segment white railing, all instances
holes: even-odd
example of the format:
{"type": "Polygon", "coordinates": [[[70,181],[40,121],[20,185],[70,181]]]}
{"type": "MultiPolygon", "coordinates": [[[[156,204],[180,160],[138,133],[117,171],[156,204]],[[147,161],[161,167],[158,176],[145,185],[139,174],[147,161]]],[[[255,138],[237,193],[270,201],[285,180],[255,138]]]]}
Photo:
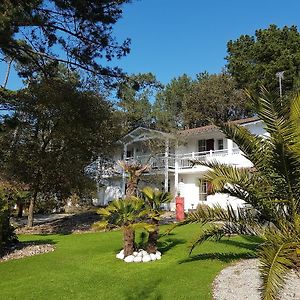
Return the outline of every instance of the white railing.
{"type": "Polygon", "coordinates": [[[226,149],[218,150],[214,150],[199,152],[194,152],[174,155],[175,154],[170,154],[167,158],[164,153],[160,153],[153,155],[138,155],[134,157],[130,157],[126,158],[126,161],[136,161],[142,164],[149,164],[153,170],[160,170],[166,168],[166,159],[168,160],[168,169],[175,169],[175,162],[177,161],[179,170],[181,168],[191,168],[193,165],[192,160],[207,160],[211,159],[216,158],[216,159],[228,156],[241,154],[240,148],[234,148],[230,150],[226,149]]]}
{"type": "Polygon", "coordinates": [[[207,160],[211,159],[216,158],[216,159],[232,155],[236,155],[241,154],[241,152],[238,148],[234,148],[230,151],[229,149],[215,150],[205,151],[199,152],[195,152],[180,154],[177,155],[178,167],[181,168],[191,168],[193,165],[192,161],[196,160],[200,161],[203,160],[207,160]]]}

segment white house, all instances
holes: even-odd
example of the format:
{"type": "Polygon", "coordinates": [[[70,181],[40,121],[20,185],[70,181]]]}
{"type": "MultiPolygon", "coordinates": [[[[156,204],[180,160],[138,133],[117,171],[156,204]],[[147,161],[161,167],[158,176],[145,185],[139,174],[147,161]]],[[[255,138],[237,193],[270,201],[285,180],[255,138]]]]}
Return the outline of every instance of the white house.
{"type": "MultiPolygon", "coordinates": [[[[198,165],[192,166],[191,159],[208,160],[216,160],[223,163],[234,165],[240,167],[251,167],[251,162],[245,158],[237,146],[229,139],[214,125],[209,125],[197,128],[179,131],[175,134],[171,134],[149,129],[141,128],[137,128],[120,139],[119,143],[119,147],[114,155],[114,161],[121,160],[134,160],[151,165],[151,169],[148,173],[144,175],[141,181],[140,185],[153,185],[170,192],[175,196],[180,194],[184,199],[185,210],[196,208],[198,204],[204,203],[210,205],[217,203],[224,207],[229,203],[235,207],[243,205],[243,201],[224,194],[207,195],[208,184],[203,179],[203,174],[207,171],[207,167],[198,165]]],[[[121,169],[116,166],[114,174],[110,176],[107,186],[101,189],[99,196],[100,203],[105,204],[115,198],[117,198],[124,194],[126,181],[126,176],[121,169]]],[[[258,118],[254,117],[231,122],[245,127],[252,133],[256,135],[266,135],[263,124],[258,118]]],[[[176,209],[174,200],[170,205],[171,210],[176,209]]]]}

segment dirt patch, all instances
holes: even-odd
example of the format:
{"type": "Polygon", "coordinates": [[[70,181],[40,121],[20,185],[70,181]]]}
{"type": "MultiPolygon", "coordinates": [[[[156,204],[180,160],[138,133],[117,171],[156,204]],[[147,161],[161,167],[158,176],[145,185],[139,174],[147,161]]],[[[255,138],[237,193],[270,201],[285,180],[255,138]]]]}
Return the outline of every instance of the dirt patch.
{"type": "Polygon", "coordinates": [[[61,216],[60,214],[57,218],[53,217],[51,218],[45,218],[44,222],[41,221],[37,224],[34,227],[30,228],[24,225],[23,226],[24,222],[19,222],[19,226],[16,230],[16,234],[62,234],[81,233],[85,232],[94,231],[92,226],[95,222],[100,221],[100,217],[97,213],[93,211],[94,212],[86,212],[78,214],[61,216]]]}

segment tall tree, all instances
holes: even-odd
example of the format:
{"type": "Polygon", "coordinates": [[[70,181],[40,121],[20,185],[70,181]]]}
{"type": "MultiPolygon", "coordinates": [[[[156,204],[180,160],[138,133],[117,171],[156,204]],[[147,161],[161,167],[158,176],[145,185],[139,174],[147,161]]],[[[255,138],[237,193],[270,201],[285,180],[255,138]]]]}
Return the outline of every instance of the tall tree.
{"type": "Polygon", "coordinates": [[[27,88],[18,92],[16,101],[14,105],[14,113],[13,117],[17,122],[17,128],[2,135],[1,149],[4,156],[5,173],[11,178],[15,177],[19,180],[29,185],[30,189],[33,193],[30,205],[28,226],[32,226],[34,206],[38,193],[47,192],[62,196],[85,189],[89,184],[89,180],[84,173],[84,168],[94,159],[100,155],[108,153],[115,138],[116,129],[111,106],[106,100],[94,91],[84,89],[76,75],[70,78],[58,72],[57,76],[49,80],[42,77],[29,83],[27,88]]]}
{"type": "Polygon", "coordinates": [[[176,78],[172,79],[170,83],[166,85],[162,91],[157,94],[156,99],[154,105],[154,112],[158,128],[169,131],[173,129],[182,129],[186,127],[187,123],[186,123],[184,111],[186,110],[186,97],[193,85],[193,81],[190,77],[185,74],[176,78]]]}
{"type": "Polygon", "coordinates": [[[200,74],[190,90],[185,96],[185,107],[183,111],[186,127],[191,128],[208,124],[212,121],[216,122],[233,120],[245,117],[251,115],[250,105],[245,93],[241,90],[236,88],[236,82],[230,75],[223,73],[219,74],[214,74],[210,75],[206,74],[200,74]]]}
{"type": "Polygon", "coordinates": [[[123,132],[125,133],[139,126],[150,128],[153,124],[154,120],[153,119],[152,105],[151,101],[153,97],[154,93],[162,87],[160,83],[156,79],[154,75],[150,73],[146,73],[144,74],[138,74],[129,76],[118,85],[117,98],[118,98],[117,107],[118,108],[116,113],[119,115],[122,126],[123,132]]]}
{"type": "Polygon", "coordinates": [[[227,67],[230,73],[236,80],[240,88],[250,88],[258,92],[262,85],[271,90],[278,89],[278,79],[275,74],[284,70],[283,91],[289,91],[293,89],[293,83],[295,79],[299,74],[300,60],[300,51],[299,47],[300,41],[300,34],[295,26],[279,28],[275,25],[270,25],[269,28],[256,30],[255,35],[242,35],[237,40],[228,42],[227,47],[228,54],[226,58],[228,62],[227,67]]]}
{"type": "Polygon", "coordinates": [[[112,68],[104,65],[104,60],[109,61],[115,58],[120,58],[129,53],[129,38],[119,45],[112,33],[113,26],[122,15],[122,5],[131,1],[129,0],[83,0],[79,1],[69,0],[3,0],[0,4],[0,55],[2,60],[13,60],[21,65],[31,65],[30,71],[49,71],[49,63],[63,62],[70,68],[80,68],[98,75],[103,79],[119,77],[121,73],[119,67],[112,68]]]}

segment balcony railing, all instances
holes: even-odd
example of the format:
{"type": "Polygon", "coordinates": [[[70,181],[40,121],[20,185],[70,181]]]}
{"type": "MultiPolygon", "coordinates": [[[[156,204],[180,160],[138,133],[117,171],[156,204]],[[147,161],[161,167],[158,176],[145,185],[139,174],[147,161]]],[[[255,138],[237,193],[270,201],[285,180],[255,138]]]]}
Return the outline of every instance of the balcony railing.
{"type": "Polygon", "coordinates": [[[230,150],[228,149],[217,150],[213,150],[200,152],[195,152],[173,155],[175,154],[170,154],[166,158],[164,153],[160,153],[155,155],[142,155],[134,157],[129,157],[125,159],[128,161],[137,161],[143,164],[149,164],[153,170],[163,170],[166,166],[166,161],[168,169],[175,169],[176,163],[179,169],[192,168],[192,162],[190,161],[196,160],[200,161],[202,160],[221,159],[226,157],[233,156],[241,154],[240,148],[234,148],[230,150]]]}

